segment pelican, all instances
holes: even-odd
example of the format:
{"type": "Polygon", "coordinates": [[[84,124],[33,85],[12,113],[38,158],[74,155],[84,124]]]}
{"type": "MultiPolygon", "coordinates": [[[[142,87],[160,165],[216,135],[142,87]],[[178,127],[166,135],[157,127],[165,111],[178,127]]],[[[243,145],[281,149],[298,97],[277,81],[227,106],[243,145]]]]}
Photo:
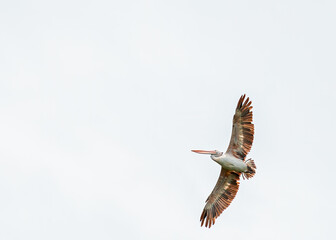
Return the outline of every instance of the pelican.
{"type": "Polygon", "coordinates": [[[216,150],[209,151],[205,150],[190,150],[196,153],[203,154],[210,154],[211,159],[221,165],[221,171],[217,182],[213,190],[207,199],[206,204],[200,217],[201,225],[202,227],[205,221],[205,227],[210,227],[215,223],[215,219],[230,205],[233,199],[234,199],[239,188],[240,175],[244,179],[252,178],[256,172],[256,165],[252,159],[245,160],[246,156],[249,152],[253,143],[254,133],[254,125],[252,122],[252,103],[248,97],[245,101],[245,94],[240,97],[237,105],[233,119],[233,124],[231,138],[227,151],[223,154],[223,152],[216,150]]]}

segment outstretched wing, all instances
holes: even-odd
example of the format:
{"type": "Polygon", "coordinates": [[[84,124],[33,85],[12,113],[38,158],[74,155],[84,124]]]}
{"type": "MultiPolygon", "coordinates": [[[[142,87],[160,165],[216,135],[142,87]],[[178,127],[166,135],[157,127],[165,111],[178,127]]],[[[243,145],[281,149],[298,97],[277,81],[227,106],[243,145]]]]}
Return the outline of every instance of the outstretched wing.
{"type": "Polygon", "coordinates": [[[252,122],[253,115],[251,110],[252,106],[251,107],[252,102],[251,102],[248,97],[245,101],[245,94],[240,97],[237,105],[235,114],[233,118],[233,123],[231,139],[226,153],[232,154],[234,156],[243,160],[244,160],[246,156],[250,150],[252,146],[254,135],[254,125],[252,122]]]}
{"type": "Polygon", "coordinates": [[[219,178],[213,190],[207,199],[204,209],[200,218],[201,226],[203,226],[205,220],[205,227],[211,227],[215,223],[215,219],[228,207],[236,195],[239,188],[239,183],[240,173],[224,170],[226,169],[222,168],[219,178]]]}

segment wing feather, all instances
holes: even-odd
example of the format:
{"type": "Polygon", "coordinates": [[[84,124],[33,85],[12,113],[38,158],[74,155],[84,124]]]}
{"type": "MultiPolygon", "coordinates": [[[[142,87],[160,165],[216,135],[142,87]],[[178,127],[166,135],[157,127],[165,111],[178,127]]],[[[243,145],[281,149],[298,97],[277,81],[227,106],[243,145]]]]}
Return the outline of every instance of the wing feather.
{"type": "Polygon", "coordinates": [[[236,194],[239,188],[239,183],[240,173],[224,170],[226,169],[222,168],[219,178],[213,190],[207,199],[206,204],[200,217],[201,225],[202,227],[205,221],[205,226],[210,228],[215,222],[215,219],[230,205],[236,194]]]}
{"type": "Polygon", "coordinates": [[[237,105],[234,117],[233,118],[233,122],[232,133],[230,141],[229,146],[226,153],[229,153],[238,158],[244,160],[246,156],[249,152],[252,146],[254,137],[254,124],[252,123],[253,119],[253,114],[251,110],[253,107],[251,106],[252,102],[248,98],[245,100],[246,95],[245,94],[240,97],[237,105]]]}

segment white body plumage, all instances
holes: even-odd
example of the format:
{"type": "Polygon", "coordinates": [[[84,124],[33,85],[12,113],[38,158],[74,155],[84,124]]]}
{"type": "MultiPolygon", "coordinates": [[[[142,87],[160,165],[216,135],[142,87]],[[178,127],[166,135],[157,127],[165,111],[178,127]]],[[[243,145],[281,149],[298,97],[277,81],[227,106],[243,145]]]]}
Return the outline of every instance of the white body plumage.
{"type": "Polygon", "coordinates": [[[211,155],[211,158],[219,164],[224,168],[228,170],[232,170],[238,172],[246,172],[247,170],[247,164],[242,160],[237,158],[230,154],[226,153],[222,154],[224,155],[218,157],[215,155],[211,155]]]}

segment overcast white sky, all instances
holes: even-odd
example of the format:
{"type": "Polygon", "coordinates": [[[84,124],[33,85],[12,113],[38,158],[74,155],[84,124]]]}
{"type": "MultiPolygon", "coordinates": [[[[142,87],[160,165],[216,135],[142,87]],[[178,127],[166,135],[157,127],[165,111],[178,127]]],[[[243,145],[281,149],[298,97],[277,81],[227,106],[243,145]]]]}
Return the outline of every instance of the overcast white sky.
{"type": "Polygon", "coordinates": [[[336,43],[336,5],[335,1],[137,1],[1,1],[0,6],[0,193],[0,239],[196,239],[328,239],[333,236],[336,210],[334,145],[335,141],[336,43]],[[244,92],[252,99],[254,108],[255,140],[249,157],[254,158],[258,169],[256,176],[248,181],[242,181],[240,189],[232,204],[220,217],[211,229],[200,228],[199,219],[205,200],[214,187],[221,168],[207,156],[191,153],[190,149],[211,149],[226,150],[231,133],[231,121],[237,101],[244,92]]]}

